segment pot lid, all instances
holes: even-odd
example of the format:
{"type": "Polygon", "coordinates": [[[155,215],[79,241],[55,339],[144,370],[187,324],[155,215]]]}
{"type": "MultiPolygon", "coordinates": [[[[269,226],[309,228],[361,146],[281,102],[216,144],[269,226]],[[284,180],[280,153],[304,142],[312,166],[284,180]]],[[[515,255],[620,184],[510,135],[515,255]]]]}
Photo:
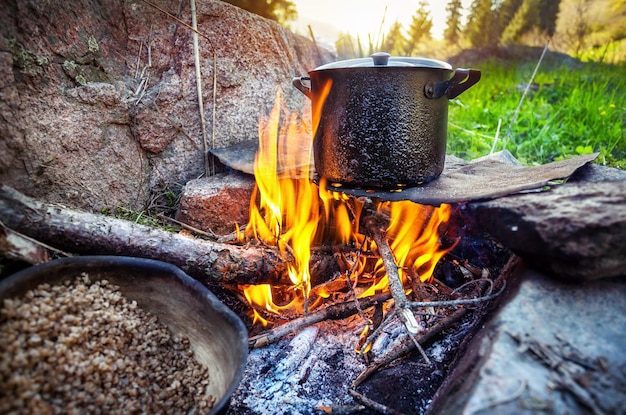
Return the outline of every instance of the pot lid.
{"type": "Polygon", "coordinates": [[[440,60],[418,57],[393,57],[384,52],[376,52],[368,58],[361,58],[339,61],[323,65],[313,70],[318,71],[332,69],[358,68],[401,67],[429,68],[434,69],[452,70],[452,66],[448,63],[440,60]]]}

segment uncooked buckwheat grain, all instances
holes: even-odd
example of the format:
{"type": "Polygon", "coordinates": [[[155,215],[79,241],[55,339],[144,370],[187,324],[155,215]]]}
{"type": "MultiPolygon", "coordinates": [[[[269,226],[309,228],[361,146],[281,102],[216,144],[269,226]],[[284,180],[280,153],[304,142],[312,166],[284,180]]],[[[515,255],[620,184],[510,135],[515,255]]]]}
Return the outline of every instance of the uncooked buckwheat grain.
{"type": "Polygon", "coordinates": [[[207,413],[214,404],[214,398],[205,394],[209,381],[208,370],[194,359],[187,337],[171,335],[166,327],[158,323],[156,317],[140,309],[135,302],[125,298],[116,287],[104,280],[91,282],[86,274],[60,285],[43,284],[20,298],[5,300],[0,311],[0,414],[30,414],[113,414],[117,413],[184,414],[193,409],[207,413]]]}

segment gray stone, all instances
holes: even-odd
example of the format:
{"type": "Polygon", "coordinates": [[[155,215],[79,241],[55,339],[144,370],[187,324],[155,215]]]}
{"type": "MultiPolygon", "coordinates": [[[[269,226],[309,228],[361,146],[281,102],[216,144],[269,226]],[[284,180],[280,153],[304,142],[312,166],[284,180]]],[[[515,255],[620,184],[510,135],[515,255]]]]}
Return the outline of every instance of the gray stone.
{"type": "MultiPolygon", "coordinates": [[[[204,174],[204,149],[198,105],[192,31],[144,1],[75,0],[70,8],[63,2],[8,0],[0,4],[0,181],[39,199],[92,209],[122,205],[140,210],[157,195],[179,190],[189,180],[204,174]]],[[[284,107],[305,119],[309,118],[310,102],[291,85],[291,79],[335,58],[333,54],[270,21],[218,0],[197,1],[201,73],[208,146],[217,148],[257,138],[259,118],[267,113],[273,104],[279,87],[283,92],[284,107]]],[[[155,0],[155,4],[184,22],[191,23],[190,3],[155,0]]]]}
{"type": "Polygon", "coordinates": [[[473,202],[468,205],[479,226],[536,267],[561,278],[579,280],[587,280],[625,275],[626,266],[626,173],[619,170],[593,165],[580,168],[575,177],[564,184],[553,186],[549,191],[514,195],[484,202],[473,202]]]}
{"type": "Polygon", "coordinates": [[[447,387],[439,391],[430,413],[449,414],[533,414],[540,413],[563,414],[626,414],[626,353],[623,348],[626,343],[626,280],[612,279],[573,284],[552,279],[531,270],[522,272],[519,292],[499,312],[473,341],[448,381],[447,387]]]}

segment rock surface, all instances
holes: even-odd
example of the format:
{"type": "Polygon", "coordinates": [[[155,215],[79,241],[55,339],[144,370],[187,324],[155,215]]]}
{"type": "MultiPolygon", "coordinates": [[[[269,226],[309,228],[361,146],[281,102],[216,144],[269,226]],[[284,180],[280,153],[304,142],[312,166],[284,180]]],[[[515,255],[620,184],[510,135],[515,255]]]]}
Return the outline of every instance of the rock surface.
{"type": "Polygon", "coordinates": [[[512,300],[506,304],[474,341],[449,380],[448,386],[438,392],[439,396],[429,413],[448,414],[534,414],[538,413],[599,414],[626,414],[626,354],[623,349],[626,342],[626,280],[612,279],[573,284],[552,279],[528,269],[522,273],[519,290],[512,300]]]}
{"type": "Polygon", "coordinates": [[[234,232],[237,224],[241,226],[248,222],[249,214],[250,198],[255,185],[253,176],[233,172],[229,174],[219,174],[214,176],[188,181],[183,190],[181,201],[176,216],[177,220],[207,232],[211,232],[217,235],[225,235],[234,232]]]}
{"type": "MultiPolygon", "coordinates": [[[[9,0],[0,3],[0,162],[0,181],[39,199],[92,209],[122,205],[140,209],[160,194],[170,191],[178,192],[185,182],[204,174],[204,148],[198,106],[192,31],[144,1],[82,0],[63,2],[9,0]]],[[[206,128],[210,147],[219,147],[257,138],[259,117],[269,111],[280,86],[286,107],[306,118],[310,107],[308,100],[291,86],[291,79],[335,58],[305,38],[297,36],[273,22],[217,0],[197,2],[200,58],[206,128]],[[214,82],[216,107],[213,112],[214,82]]],[[[191,23],[190,4],[158,0],[154,4],[185,22],[191,23]]]]}
{"type": "Polygon", "coordinates": [[[577,280],[588,280],[625,275],[626,266],[626,172],[597,165],[589,165],[580,169],[567,183],[555,186],[546,192],[519,194],[484,202],[473,202],[467,205],[480,226],[535,267],[549,272],[558,277],[577,280]]]}

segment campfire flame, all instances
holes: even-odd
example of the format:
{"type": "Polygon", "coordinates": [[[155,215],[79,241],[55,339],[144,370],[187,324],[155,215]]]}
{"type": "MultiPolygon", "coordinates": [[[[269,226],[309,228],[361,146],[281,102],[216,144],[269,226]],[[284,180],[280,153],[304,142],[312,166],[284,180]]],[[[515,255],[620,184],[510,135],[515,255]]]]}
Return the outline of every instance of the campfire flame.
{"type": "MultiPolygon", "coordinates": [[[[245,229],[245,235],[237,229],[239,240],[254,240],[277,247],[288,262],[288,275],[292,284],[290,293],[281,292],[281,299],[285,304],[278,305],[273,295],[276,289],[268,284],[240,286],[247,301],[253,305],[254,323],[269,324],[254,308],[279,315],[287,311],[308,312],[311,289],[311,277],[309,267],[311,247],[325,243],[357,246],[363,249],[375,250],[375,244],[358,231],[363,205],[359,200],[341,193],[328,190],[323,179],[318,187],[310,177],[312,139],[320,121],[321,109],[332,85],[328,83],[322,90],[320,98],[312,109],[312,134],[307,125],[283,106],[279,89],[272,111],[259,125],[259,144],[254,167],[256,186],[251,198],[249,222],[245,229]]],[[[436,264],[452,247],[444,249],[440,246],[438,228],[450,215],[450,206],[444,204],[439,208],[424,206],[408,201],[380,203],[378,209],[392,219],[386,232],[404,283],[409,276],[417,277],[423,282],[430,281],[436,264]]],[[[360,296],[365,297],[387,289],[387,279],[381,259],[377,261],[372,272],[370,286],[360,296]]],[[[354,269],[358,274],[365,268],[367,257],[360,257],[354,269]]]]}
{"type": "MultiPolygon", "coordinates": [[[[420,205],[410,201],[383,202],[378,209],[388,213],[391,219],[387,232],[387,236],[391,241],[390,246],[399,267],[398,272],[403,283],[407,282],[407,271],[423,282],[431,282],[433,278],[433,272],[439,260],[455,246],[441,249],[438,230],[440,225],[449,219],[451,211],[450,205],[443,204],[438,208],[430,206],[420,205]]],[[[387,287],[388,281],[381,258],[375,264],[375,275],[379,277],[376,283],[360,296],[367,297],[383,290],[387,287]]]]}

